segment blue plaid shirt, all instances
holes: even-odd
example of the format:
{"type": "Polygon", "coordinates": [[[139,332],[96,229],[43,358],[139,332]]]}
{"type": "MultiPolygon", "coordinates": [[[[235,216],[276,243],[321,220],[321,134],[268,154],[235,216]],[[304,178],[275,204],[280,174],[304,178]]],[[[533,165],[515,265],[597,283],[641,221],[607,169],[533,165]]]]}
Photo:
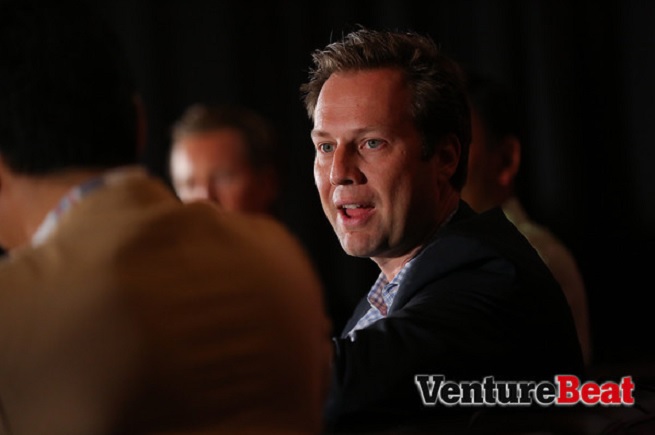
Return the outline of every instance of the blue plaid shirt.
{"type": "Polygon", "coordinates": [[[116,184],[130,178],[146,176],[146,170],[138,166],[126,166],[107,171],[102,175],[91,179],[73,188],[62,198],[54,209],[49,212],[32,237],[31,242],[33,246],[37,246],[43,243],[51,233],[53,233],[61,218],[66,212],[76,204],[82,201],[86,196],[100,188],[107,185],[116,184]]]}
{"type": "Polygon", "coordinates": [[[352,342],[355,338],[355,331],[365,328],[378,320],[385,317],[392,304],[399,287],[410,268],[415,256],[407,262],[396,276],[389,283],[383,272],[380,274],[368,294],[367,298],[371,306],[364,316],[362,316],[354,327],[347,333],[352,342]]]}

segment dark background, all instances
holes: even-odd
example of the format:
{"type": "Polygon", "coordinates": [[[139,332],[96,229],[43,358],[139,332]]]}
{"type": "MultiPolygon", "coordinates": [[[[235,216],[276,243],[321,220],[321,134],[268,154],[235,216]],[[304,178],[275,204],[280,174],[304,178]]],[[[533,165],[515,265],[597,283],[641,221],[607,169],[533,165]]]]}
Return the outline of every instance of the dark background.
{"type": "Polygon", "coordinates": [[[629,1],[476,0],[415,2],[406,0],[306,2],[276,1],[95,1],[125,43],[149,116],[149,140],[145,161],[153,172],[166,180],[170,125],[191,102],[233,102],[251,106],[276,122],[288,156],[288,180],[283,199],[283,220],[306,246],[324,280],[329,311],[339,328],[357,299],[370,288],[377,271],[371,261],[346,257],[321,211],[312,176],[313,149],[309,136],[311,126],[302,107],[298,87],[307,77],[311,53],[360,24],[378,28],[415,30],[429,35],[468,69],[487,73],[515,88],[526,124],[520,195],[527,210],[535,220],[547,226],[571,248],[579,264],[587,287],[596,362],[616,362],[651,357],[655,353],[651,274],[655,212],[654,141],[652,134],[655,112],[655,1],[629,1]]]}

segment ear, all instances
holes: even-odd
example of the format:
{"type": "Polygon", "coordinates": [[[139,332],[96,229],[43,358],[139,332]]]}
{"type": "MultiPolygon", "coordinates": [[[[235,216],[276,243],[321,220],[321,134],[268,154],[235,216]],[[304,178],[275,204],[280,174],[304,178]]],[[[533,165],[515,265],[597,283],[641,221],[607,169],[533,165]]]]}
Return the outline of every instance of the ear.
{"type": "Polygon", "coordinates": [[[508,187],[512,185],[513,181],[517,174],[520,166],[521,154],[521,145],[519,139],[513,135],[509,135],[502,139],[499,145],[500,159],[500,165],[501,165],[498,177],[498,183],[504,187],[508,187]]]}
{"type": "Polygon", "coordinates": [[[461,145],[458,138],[455,134],[449,134],[437,145],[432,159],[438,166],[438,173],[441,178],[446,181],[450,180],[457,169],[460,161],[461,151],[461,145]]]}
{"type": "Polygon", "coordinates": [[[133,103],[135,107],[136,121],[136,140],[137,152],[139,156],[143,155],[147,142],[147,118],[144,104],[142,99],[140,95],[136,94],[133,97],[133,103]]]}

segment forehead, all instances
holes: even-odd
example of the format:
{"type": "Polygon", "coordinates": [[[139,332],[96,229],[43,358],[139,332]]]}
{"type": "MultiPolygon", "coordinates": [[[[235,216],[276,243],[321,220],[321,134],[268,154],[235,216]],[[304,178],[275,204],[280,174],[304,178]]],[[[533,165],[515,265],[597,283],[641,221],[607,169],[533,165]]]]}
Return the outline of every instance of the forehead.
{"type": "Polygon", "coordinates": [[[240,130],[230,127],[226,127],[200,132],[193,132],[186,134],[179,138],[175,145],[179,149],[183,149],[186,153],[203,156],[238,155],[246,154],[247,148],[246,138],[240,130]]]}
{"type": "Polygon", "coordinates": [[[394,118],[406,118],[410,109],[411,95],[402,71],[394,68],[379,68],[379,69],[338,72],[333,74],[325,83],[319,95],[314,116],[316,129],[320,129],[322,124],[333,121],[342,123],[359,119],[365,117],[374,123],[378,117],[380,122],[389,123],[394,118]]]}
{"type": "Polygon", "coordinates": [[[238,168],[246,168],[251,166],[247,145],[242,133],[238,129],[228,128],[219,129],[203,132],[189,133],[179,137],[173,147],[170,161],[171,169],[175,175],[180,176],[184,173],[189,177],[192,173],[198,175],[218,170],[234,170],[238,168]]]}
{"type": "Polygon", "coordinates": [[[356,98],[381,99],[395,97],[408,92],[404,74],[401,70],[394,68],[377,68],[379,69],[357,70],[342,71],[333,73],[324,84],[319,95],[318,103],[327,98],[333,100],[339,97],[343,100],[356,98]]]}

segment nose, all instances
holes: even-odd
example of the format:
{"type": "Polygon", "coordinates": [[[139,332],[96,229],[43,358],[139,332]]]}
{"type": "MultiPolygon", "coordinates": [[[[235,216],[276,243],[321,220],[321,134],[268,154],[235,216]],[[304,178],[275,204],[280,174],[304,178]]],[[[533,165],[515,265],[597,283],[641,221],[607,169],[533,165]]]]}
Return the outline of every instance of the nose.
{"type": "Polygon", "coordinates": [[[364,175],[360,168],[360,160],[356,148],[347,145],[337,146],[337,147],[333,155],[330,171],[330,183],[333,185],[339,185],[360,184],[366,181],[364,175]]]}

